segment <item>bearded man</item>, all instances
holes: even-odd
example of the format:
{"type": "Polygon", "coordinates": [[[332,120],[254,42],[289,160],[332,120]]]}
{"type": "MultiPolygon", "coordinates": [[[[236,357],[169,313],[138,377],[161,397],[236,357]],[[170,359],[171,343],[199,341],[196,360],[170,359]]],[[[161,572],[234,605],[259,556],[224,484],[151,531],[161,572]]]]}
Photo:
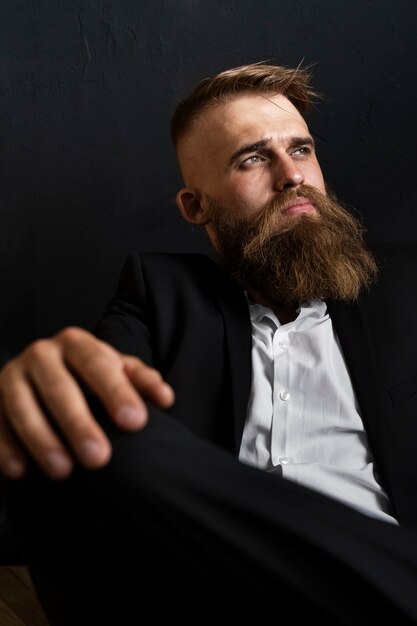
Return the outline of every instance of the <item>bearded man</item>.
{"type": "Polygon", "coordinates": [[[51,624],[122,623],[149,610],[155,618],[179,617],[187,623],[224,617],[289,619],[298,625],[317,617],[330,624],[372,624],[377,611],[402,623],[417,623],[416,382],[416,340],[413,321],[415,248],[387,246],[375,253],[366,248],[361,225],[326,188],[304,116],[315,96],[307,71],[260,64],[231,69],[203,82],[176,108],[171,131],[185,185],[176,198],[183,218],[206,229],[217,259],[201,255],[131,255],[124,268],[117,293],[92,335],[78,328],[66,329],[51,339],[37,342],[5,367],[0,375],[1,413],[0,463],[7,477],[21,478],[27,467],[24,448],[36,461],[24,479],[10,484],[10,514],[21,535],[28,563],[51,624]]]}

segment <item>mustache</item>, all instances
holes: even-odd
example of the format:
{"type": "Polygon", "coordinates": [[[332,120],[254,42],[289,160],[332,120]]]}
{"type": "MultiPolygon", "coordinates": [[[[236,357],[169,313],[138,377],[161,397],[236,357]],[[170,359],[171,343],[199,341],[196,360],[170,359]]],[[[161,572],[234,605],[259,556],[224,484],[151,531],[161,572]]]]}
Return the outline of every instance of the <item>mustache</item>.
{"type": "Polygon", "coordinates": [[[257,231],[266,227],[267,223],[273,221],[285,223],[292,223],[295,221],[292,215],[290,220],[284,214],[285,210],[300,198],[304,198],[310,202],[314,207],[319,215],[322,211],[320,206],[327,200],[327,196],[323,193],[312,187],[305,185],[300,185],[296,190],[289,188],[284,190],[274,199],[260,208],[257,213],[246,216],[241,216],[231,215],[213,198],[209,198],[210,206],[210,215],[207,223],[212,223],[215,227],[219,226],[225,229],[238,225],[242,228],[246,227],[249,232],[257,231]]]}
{"type": "Polygon", "coordinates": [[[301,199],[305,199],[311,203],[319,214],[323,212],[323,205],[328,203],[329,196],[315,188],[305,185],[300,185],[296,190],[290,188],[282,191],[279,196],[263,206],[253,219],[254,224],[266,219],[273,217],[281,216],[288,221],[284,214],[286,210],[293,204],[301,199]]]}
{"type": "Polygon", "coordinates": [[[269,239],[283,237],[298,227],[300,221],[317,222],[325,214],[328,218],[332,218],[332,206],[328,196],[314,188],[301,184],[296,190],[290,188],[281,192],[280,196],[263,206],[256,215],[246,219],[246,235],[242,241],[245,252],[250,254],[257,247],[263,246],[269,239]],[[313,205],[316,211],[314,215],[304,213],[294,216],[288,216],[284,213],[291,205],[300,200],[300,198],[305,199],[313,205]]]}

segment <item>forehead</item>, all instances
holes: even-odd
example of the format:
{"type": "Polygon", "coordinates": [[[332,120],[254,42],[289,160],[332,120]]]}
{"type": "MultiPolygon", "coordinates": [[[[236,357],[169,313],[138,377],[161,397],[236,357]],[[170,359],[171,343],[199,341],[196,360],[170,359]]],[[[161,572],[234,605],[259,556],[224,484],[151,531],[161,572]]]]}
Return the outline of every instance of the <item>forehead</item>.
{"type": "Polygon", "coordinates": [[[270,138],[274,141],[283,142],[295,135],[305,135],[309,133],[306,122],[292,103],[285,97],[279,94],[256,94],[248,93],[234,97],[228,101],[208,106],[201,114],[193,126],[186,134],[179,146],[179,158],[185,168],[187,160],[191,160],[196,164],[202,157],[206,163],[207,159],[225,157],[231,154],[244,144],[258,141],[265,138],[270,138]]]}
{"type": "Polygon", "coordinates": [[[301,125],[307,130],[306,122],[292,103],[284,96],[280,94],[249,94],[236,97],[229,101],[210,106],[204,111],[196,125],[196,129],[209,133],[217,130],[232,136],[236,134],[261,130],[266,126],[271,126],[270,131],[275,127],[278,132],[291,125],[301,125]]]}

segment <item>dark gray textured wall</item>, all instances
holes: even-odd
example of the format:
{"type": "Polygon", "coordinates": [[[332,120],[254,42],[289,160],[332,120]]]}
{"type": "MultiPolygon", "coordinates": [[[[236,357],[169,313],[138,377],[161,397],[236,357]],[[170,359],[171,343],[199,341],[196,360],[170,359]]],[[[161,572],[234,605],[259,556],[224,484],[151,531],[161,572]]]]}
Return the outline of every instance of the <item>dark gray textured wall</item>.
{"type": "Polygon", "coordinates": [[[199,79],[225,68],[252,61],[271,60],[289,65],[314,63],[314,84],[327,95],[310,121],[326,177],[341,199],[363,214],[371,239],[403,240],[417,235],[415,164],[417,87],[415,61],[417,53],[416,4],[413,0],[140,0],[108,1],[0,0],[0,278],[2,290],[0,309],[0,361],[14,353],[34,337],[46,335],[69,323],[90,326],[102,311],[113,290],[122,262],[129,250],[205,250],[205,238],[180,221],[173,201],[180,182],[169,140],[169,118],[176,103],[199,79]]]}

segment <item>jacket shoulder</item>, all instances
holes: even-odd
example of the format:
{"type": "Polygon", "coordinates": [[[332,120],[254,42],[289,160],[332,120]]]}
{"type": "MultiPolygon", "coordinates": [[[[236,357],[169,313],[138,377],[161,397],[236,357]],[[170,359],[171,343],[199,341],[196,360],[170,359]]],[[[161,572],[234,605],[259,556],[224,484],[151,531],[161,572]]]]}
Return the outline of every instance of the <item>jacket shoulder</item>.
{"type": "Polygon", "coordinates": [[[172,288],[194,284],[201,291],[210,292],[210,285],[220,288],[225,284],[230,283],[230,279],[224,272],[214,258],[206,254],[194,253],[134,253],[129,256],[125,265],[124,274],[137,281],[140,275],[140,279],[150,290],[165,289],[172,290],[172,288]]]}

